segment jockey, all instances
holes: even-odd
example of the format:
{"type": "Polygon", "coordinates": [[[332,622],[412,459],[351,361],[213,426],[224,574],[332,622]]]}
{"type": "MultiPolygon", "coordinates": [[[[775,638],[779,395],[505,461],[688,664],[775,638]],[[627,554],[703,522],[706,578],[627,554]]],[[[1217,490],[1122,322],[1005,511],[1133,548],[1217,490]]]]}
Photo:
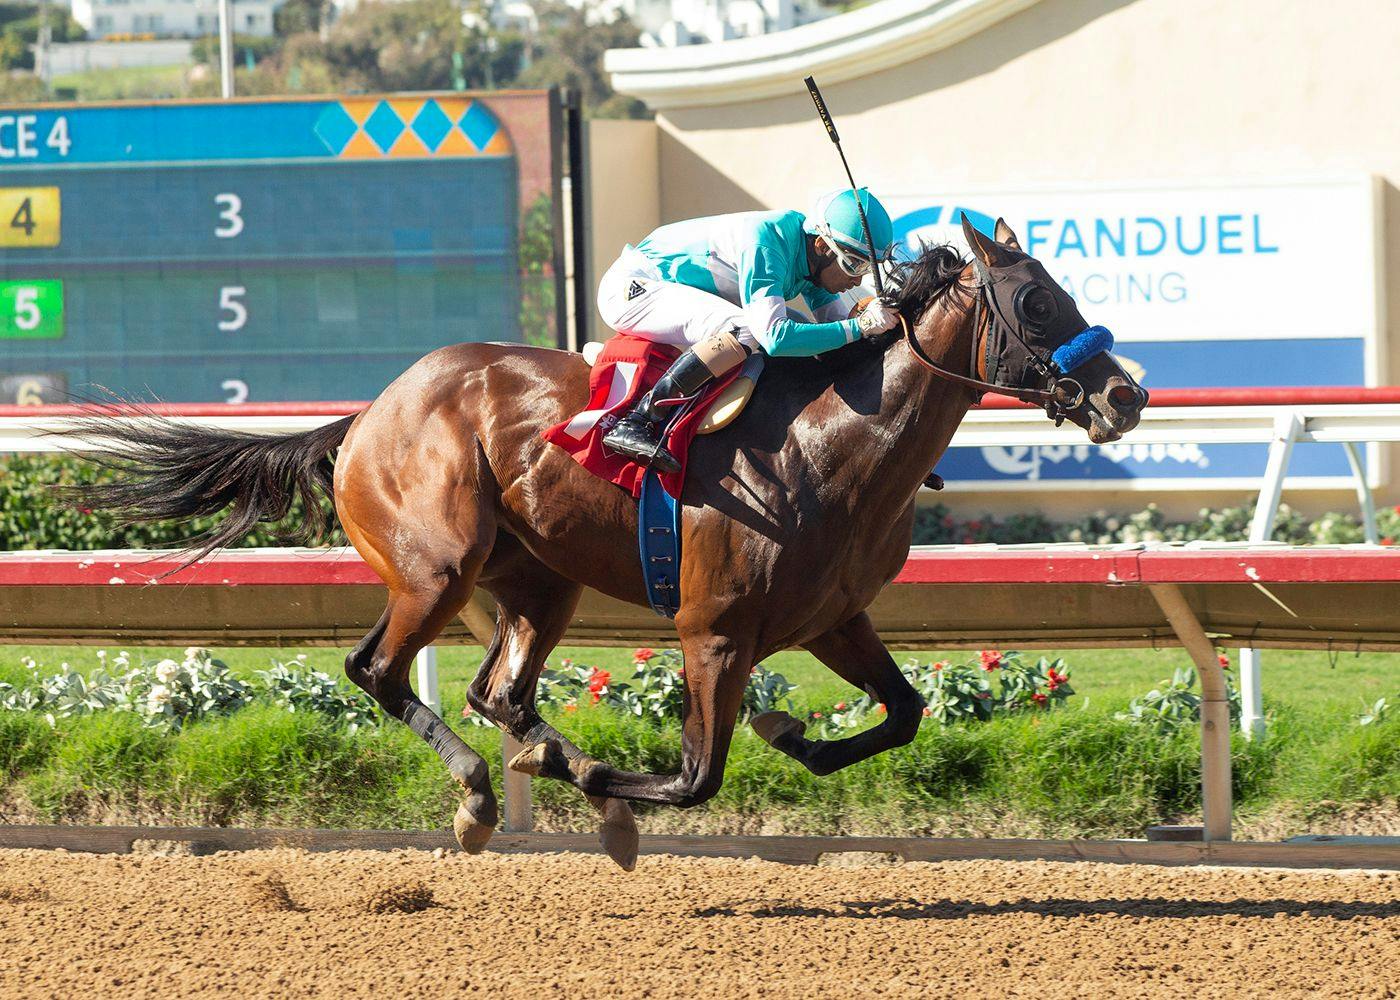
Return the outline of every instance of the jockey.
{"type": "MultiPolygon", "coordinates": [[[[660,227],[635,247],[629,245],[601,279],[598,297],[599,313],[610,328],[658,343],[687,348],[655,385],[602,439],[606,447],[665,473],[679,471],[679,463],[661,444],[665,402],[693,396],[712,379],[726,374],[757,349],[776,356],[813,356],[888,330],[899,321],[894,308],[874,298],[856,315],[850,317],[839,295],[857,286],[873,265],[853,190],[847,189],[824,196],[809,217],[794,211],[748,212],[697,219],[660,227]],[[816,322],[788,312],[786,301],[803,298],[816,322]]],[[[894,230],[887,211],[865,188],[858,191],[879,263],[889,259],[894,230]]]]}

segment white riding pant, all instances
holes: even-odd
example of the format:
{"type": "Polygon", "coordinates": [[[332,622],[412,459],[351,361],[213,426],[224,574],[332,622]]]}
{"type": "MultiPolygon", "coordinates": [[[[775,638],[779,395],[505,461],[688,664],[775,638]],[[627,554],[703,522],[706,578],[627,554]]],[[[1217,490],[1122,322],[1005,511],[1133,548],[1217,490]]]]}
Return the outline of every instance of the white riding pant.
{"type": "Polygon", "coordinates": [[[715,294],[690,286],[662,279],[652,263],[642,254],[629,246],[601,279],[598,294],[598,310],[605,323],[615,331],[680,348],[688,348],[721,330],[733,330],[741,343],[751,350],[759,350],[759,344],[750,332],[742,307],[715,294]]]}

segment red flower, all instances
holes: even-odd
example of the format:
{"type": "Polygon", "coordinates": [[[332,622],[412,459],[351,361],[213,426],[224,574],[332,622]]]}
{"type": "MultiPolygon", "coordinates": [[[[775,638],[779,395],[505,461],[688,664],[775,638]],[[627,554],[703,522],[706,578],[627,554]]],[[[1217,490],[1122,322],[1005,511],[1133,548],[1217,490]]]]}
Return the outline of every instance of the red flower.
{"type": "Polygon", "coordinates": [[[836,711],[844,711],[847,707],[845,702],[839,702],[835,704],[834,709],[836,711]]]}
{"type": "Polygon", "coordinates": [[[886,712],[886,707],[884,703],[877,704],[877,711],[882,714],[886,712]]]}
{"type": "Polygon", "coordinates": [[[823,718],[823,714],[820,712],[813,712],[810,716],[814,719],[819,719],[823,718]]]}
{"type": "Polygon", "coordinates": [[[650,648],[645,648],[634,649],[633,658],[634,663],[639,665],[647,662],[656,656],[655,652],[650,648]]]}
{"type": "Polygon", "coordinates": [[[987,671],[993,671],[999,668],[1002,663],[1002,654],[997,650],[982,650],[980,653],[980,659],[982,668],[987,671]]]}
{"type": "Polygon", "coordinates": [[[598,704],[611,679],[610,673],[595,667],[590,675],[587,685],[588,689],[592,694],[592,704],[598,704]]]}
{"type": "Polygon", "coordinates": [[[572,713],[577,711],[577,705],[574,703],[568,703],[563,706],[563,710],[568,713],[572,713]]]}
{"type": "Polygon", "coordinates": [[[1225,654],[1218,654],[1218,660],[1219,664],[1222,669],[1226,670],[1230,669],[1230,662],[1228,656],[1225,654]]]}
{"type": "Polygon", "coordinates": [[[1057,685],[1067,680],[1066,676],[1059,674],[1053,667],[1048,669],[1048,679],[1052,685],[1057,685]]]}
{"type": "Polygon", "coordinates": [[[1038,692],[1031,695],[1031,700],[1038,705],[1043,706],[1048,702],[1048,696],[1038,692]]]}
{"type": "Polygon", "coordinates": [[[932,717],[932,712],[930,708],[926,706],[922,710],[922,715],[925,717],[932,717]]]}
{"type": "Polygon", "coordinates": [[[938,661],[933,663],[931,669],[935,671],[940,671],[949,666],[949,661],[938,661]]]}
{"type": "Polygon", "coordinates": [[[1395,544],[1395,540],[1391,536],[1386,536],[1380,539],[1380,544],[1383,546],[1392,546],[1395,544]]]}

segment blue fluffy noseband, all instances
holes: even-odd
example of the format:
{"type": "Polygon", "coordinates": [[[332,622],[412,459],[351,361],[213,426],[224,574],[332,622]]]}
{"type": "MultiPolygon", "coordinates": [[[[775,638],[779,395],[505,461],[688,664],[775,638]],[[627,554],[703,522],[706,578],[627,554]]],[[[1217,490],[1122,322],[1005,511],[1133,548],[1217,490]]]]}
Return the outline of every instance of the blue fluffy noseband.
{"type": "Polygon", "coordinates": [[[1057,348],[1051,356],[1052,362],[1064,373],[1069,373],[1098,354],[1111,351],[1114,345],[1114,340],[1110,331],[1104,326],[1094,326],[1085,330],[1057,348]]]}

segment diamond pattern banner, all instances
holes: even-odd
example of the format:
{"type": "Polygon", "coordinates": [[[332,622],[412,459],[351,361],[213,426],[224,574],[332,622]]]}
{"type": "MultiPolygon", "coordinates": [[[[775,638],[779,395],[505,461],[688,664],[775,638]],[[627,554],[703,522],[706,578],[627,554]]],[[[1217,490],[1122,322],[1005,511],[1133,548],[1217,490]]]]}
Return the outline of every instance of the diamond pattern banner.
{"type": "Polygon", "coordinates": [[[315,123],[313,131],[330,152],[341,158],[416,158],[440,156],[511,156],[513,146],[497,118],[482,102],[468,98],[440,97],[436,98],[345,99],[328,106],[315,123]]]}

